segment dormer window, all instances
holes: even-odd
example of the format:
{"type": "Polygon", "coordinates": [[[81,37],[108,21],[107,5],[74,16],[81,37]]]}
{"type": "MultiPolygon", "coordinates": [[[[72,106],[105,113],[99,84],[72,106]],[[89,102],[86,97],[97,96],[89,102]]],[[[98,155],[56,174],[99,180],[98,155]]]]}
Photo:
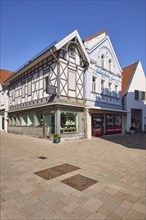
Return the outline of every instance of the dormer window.
{"type": "Polygon", "coordinates": [[[112,61],[113,60],[109,59],[109,71],[112,71],[112,61]]]}
{"type": "Polygon", "coordinates": [[[105,57],[103,53],[101,56],[101,67],[104,68],[104,61],[105,57]]]}

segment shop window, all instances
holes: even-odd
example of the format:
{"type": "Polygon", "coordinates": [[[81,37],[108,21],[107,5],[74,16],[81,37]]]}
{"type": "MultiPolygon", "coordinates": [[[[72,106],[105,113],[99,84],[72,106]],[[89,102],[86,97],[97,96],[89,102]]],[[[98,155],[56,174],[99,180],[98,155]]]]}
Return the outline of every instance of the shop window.
{"type": "Polygon", "coordinates": [[[16,126],[20,126],[20,120],[19,116],[16,116],[16,126]]]}
{"type": "Polygon", "coordinates": [[[9,117],[9,126],[12,126],[12,117],[9,117]]]}
{"type": "Polygon", "coordinates": [[[73,112],[61,112],[60,125],[60,133],[64,134],[67,133],[77,133],[78,127],[77,119],[78,117],[77,113],[73,112]]]}
{"type": "Polygon", "coordinates": [[[114,115],[110,114],[108,114],[106,120],[106,130],[107,134],[111,134],[114,133],[114,115]]]}
{"type": "Polygon", "coordinates": [[[96,92],[96,77],[94,76],[92,76],[92,92],[96,92]]]}
{"type": "Polygon", "coordinates": [[[51,117],[50,128],[50,132],[51,134],[55,134],[55,111],[52,110],[51,113],[51,117]]]}
{"type": "Polygon", "coordinates": [[[27,126],[33,126],[33,114],[32,113],[28,113],[27,116],[27,126]]]}
{"type": "Polygon", "coordinates": [[[115,115],[115,133],[121,133],[122,131],[122,116],[120,115],[115,115]]]}
{"type": "Polygon", "coordinates": [[[135,90],[135,100],[139,100],[139,91],[137,90],[135,90]]]}
{"type": "Polygon", "coordinates": [[[70,70],[69,68],[68,78],[69,86],[69,90],[71,90],[75,91],[76,86],[76,82],[75,77],[76,79],[75,75],[75,71],[74,70],[70,70]]]}
{"type": "Polygon", "coordinates": [[[27,115],[25,114],[24,113],[21,117],[21,124],[22,128],[23,126],[27,126],[27,115]]]}
{"type": "Polygon", "coordinates": [[[12,116],[12,126],[16,126],[16,117],[14,116],[12,116]]]}
{"type": "Polygon", "coordinates": [[[35,113],[34,118],[34,125],[35,127],[39,127],[43,126],[43,114],[41,113],[35,113]]]}

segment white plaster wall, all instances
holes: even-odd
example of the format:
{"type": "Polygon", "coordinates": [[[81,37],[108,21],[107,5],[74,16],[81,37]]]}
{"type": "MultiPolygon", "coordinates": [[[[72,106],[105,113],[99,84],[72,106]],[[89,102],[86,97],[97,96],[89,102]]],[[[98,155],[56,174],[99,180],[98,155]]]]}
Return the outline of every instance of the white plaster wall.
{"type": "Polygon", "coordinates": [[[145,104],[143,100],[142,99],[142,91],[146,91],[145,82],[145,75],[140,61],[137,66],[136,70],[132,79],[130,86],[128,90],[127,96],[125,100],[125,102],[126,110],[130,113],[127,113],[127,121],[126,128],[128,132],[129,130],[129,129],[131,125],[131,109],[142,109],[142,130],[144,130],[144,124],[145,108],[145,104]],[[139,100],[135,100],[135,90],[139,90],[139,100]]]}

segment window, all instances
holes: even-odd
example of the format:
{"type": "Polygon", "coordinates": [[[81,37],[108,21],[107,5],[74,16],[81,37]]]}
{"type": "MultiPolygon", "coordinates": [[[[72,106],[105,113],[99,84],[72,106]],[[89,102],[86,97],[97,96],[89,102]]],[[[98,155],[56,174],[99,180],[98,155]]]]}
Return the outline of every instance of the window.
{"type": "Polygon", "coordinates": [[[135,100],[139,100],[139,91],[137,90],[135,90],[135,100]]]}
{"type": "Polygon", "coordinates": [[[104,87],[105,81],[103,80],[101,80],[101,93],[104,94],[105,88],[104,87]]]}
{"type": "Polygon", "coordinates": [[[49,83],[49,76],[46,76],[44,79],[44,91],[47,91],[47,86],[49,83]]]}
{"type": "Polygon", "coordinates": [[[142,100],[146,100],[146,92],[143,92],[142,90],[142,100]]]}
{"type": "Polygon", "coordinates": [[[32,86],[31,82],[32,84],[31,80],[32,82],[32,77],[30,77],[29,79],[28,77],[27,84],[27,94],[30,95],[31,95],[32,90],[32,86]]]}
{"type": "Polygon", "coordinates": [[[104,68],[104,59],[105,57],[103,53],[101,56],[101,67],[104,68]]]}
{"type": "Polygon", "coordinates": [[[112,94],[112,83],[109,83],[109,96],[113,95],[112,94]]]}
{"type": "Polygon", "coordinates": [[[34,121],[34,125],[35,127],[39,127],[43,126],[43,114],[38,112],[39,113],[35,113],[34,121]]]}
{"type": "Polygon", "coordinates": [[[12,101],[16,100],[15,99],[15,88],[13,88],[12,93],[12,101]]]}
{"type": "Polygon", "coordinates": [[[118,97],[118,85],[115,85],[115,97],[118,97]]]}
{"type": "Polygon", "coordinates": [[[19,116],[16,116],[16,126],[20,126],[20,121],[19,116]]]}
{"type": "Polygon", "coordinates": [[[26,80],[22,81],[22,98],[25,97],[25,85],[26,81],[24,81],[26,80]]]}
{"type": "Polygon", "coordinates": [[[78,128],[77,117],[78,119],[77,115],[78,116],[76,112],[73,112],[67,111],[65,112],[61,112],[60,123],[60,132],[63,133],[76,133],[78,129],[76,128],[78,128]]]}
{"type": "Polygon", "coordinates": [[[69,55],[75,58],[75,47],[73,46],[72,45],[69,49],[69,55]]]}
{"type": "Polygon", "coordinates": [[[69,70],[68,77],[69,86],[68,84],[69,88],[69,90],[71,90],[75,91],[76,84],[74,83],[76,82],[75,77],[75,71],[73,70],[69,70]]]}
{"type": "Polygon", "coordinates": [[[113,60],[109,59],[109,71],[112,71],[112,61],[113,60]]]}
{"type": "Polygon", "coordinates": [[[27,126],[27,116],[24,112],[23,115],[21,117],[21,126],[27,126]]]}
{"type": "Polygon", "coordinates": [[[92,76],[92,92],[96,92],[96,77],[92,76]]]}
{"type": "Polygon", "coordinates": [[[33,126],[33,114],[32,113],[28,113],[27,116],[27,126],[33,126]]]}

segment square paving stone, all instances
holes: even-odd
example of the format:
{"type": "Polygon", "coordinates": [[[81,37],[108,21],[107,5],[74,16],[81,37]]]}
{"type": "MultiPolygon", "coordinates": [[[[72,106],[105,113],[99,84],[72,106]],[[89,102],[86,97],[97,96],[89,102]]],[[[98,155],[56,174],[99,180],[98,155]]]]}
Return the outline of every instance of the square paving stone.
{"type": "Polygon", "coordinates": [[[36,172],[34,173],[37,175],[43,178],[44,179],[49,180],[59,176],[63,175],[72,171],[80,169],[80,168],[70,164],[65,163],[65,164],[60,165],[46,169],[36,172]]]}
{"type": "Polygon", "coordinates": [[[86,189],[94,184],[98,182],[99,181],[96,181],[94,180],[79,174],[75,175],[60,182],[67,184],[65,185],[68,185],[80,191],[84,191],[82,190],[86,189]]]}
{"type": "Polygon", "coordinates": [[[37,158],[44,160],[45,159],[47,159],[47,157],[41,156],[37,158]]]}

